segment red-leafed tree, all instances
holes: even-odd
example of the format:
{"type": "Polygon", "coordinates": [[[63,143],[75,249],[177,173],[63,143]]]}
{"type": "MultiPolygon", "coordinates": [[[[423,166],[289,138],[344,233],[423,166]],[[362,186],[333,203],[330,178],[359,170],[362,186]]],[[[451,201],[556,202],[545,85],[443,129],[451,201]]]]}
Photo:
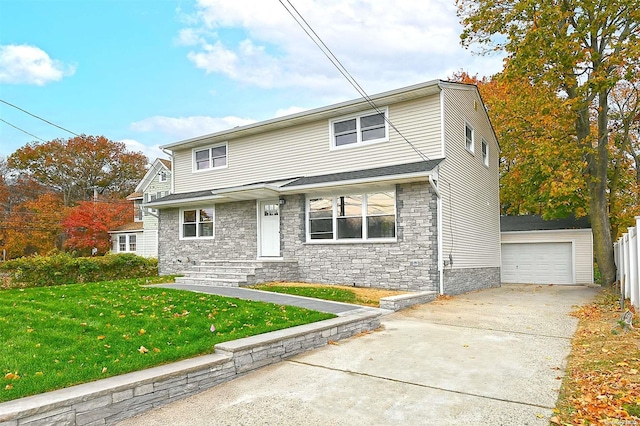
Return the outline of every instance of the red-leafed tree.
{"type": "Polygon", "coordinates": [[[105,254],[110,248],[110,240],[108,231],[131,221],[133,214],[133,206],[130,202],[119,200],[105,200],[92,202],[84,201],[73,207],[63,222],[63,226],[66,231],[67,237],[65,247],[77,251],[81,254],[87,255],[91,253],[92,249],[96,248],[99,254],[105,254]]]}

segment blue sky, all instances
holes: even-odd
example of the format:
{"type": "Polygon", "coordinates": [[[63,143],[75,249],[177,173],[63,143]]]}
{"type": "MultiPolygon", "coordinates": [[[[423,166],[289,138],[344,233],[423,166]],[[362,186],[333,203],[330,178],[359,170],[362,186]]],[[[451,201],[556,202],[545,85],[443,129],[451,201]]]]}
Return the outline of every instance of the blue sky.
{"type": "MultiPolygon", "coordinates": [[[[0,98],[76,133],[99,135],[126,143],[130,150],[142,151],[152,159],[162,154],[159,145],[354,98],[360,97],[305,34],[277,0],[0,0],[0,98]]],[[[460,25],[456,16],[454,0],[398,0],[392,3],[373,0],[290,0],[361,85],[370,94],[451,75],[461,68],[472,74],[491,75],[501,69],[501,57],[476,57],[459,46],[460,25]]],[[[0,118],[44,140],[72,137],[69,133],[49,125],[1,102],[0,118]]],[[[36,139],[0,121],[0,156],[6,156],[36,139]]]]}

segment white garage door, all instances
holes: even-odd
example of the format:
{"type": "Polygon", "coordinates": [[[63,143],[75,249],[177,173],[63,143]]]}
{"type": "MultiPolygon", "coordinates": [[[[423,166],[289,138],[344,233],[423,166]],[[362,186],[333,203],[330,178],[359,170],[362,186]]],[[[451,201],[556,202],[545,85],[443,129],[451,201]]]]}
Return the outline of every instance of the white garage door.
{"type": "Polygon", "coordinates": [[[573,276],[572,243],[502,243],[502,256],[501,279],[503,283],[555,284],[574,284],[573,276]]]}

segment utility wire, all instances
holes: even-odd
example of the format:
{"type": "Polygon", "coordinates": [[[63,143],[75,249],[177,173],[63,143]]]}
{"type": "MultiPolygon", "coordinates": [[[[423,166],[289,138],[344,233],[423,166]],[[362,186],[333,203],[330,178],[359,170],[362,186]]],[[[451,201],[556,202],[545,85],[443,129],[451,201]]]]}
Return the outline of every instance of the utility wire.
{"type": "Polygon", "coordinates": [[[41,141],[46,142],[45,140],[21,128],[16,126],[1,118],[0,117],[0,121],[1,121],[10,126],[24,133],[37,139],[41,141]]]}
{"type": "Polygon", "coordinates": [[[55,127],[72,134],[75,136],[85,139],[84,137],[74,132],[56,124],[30,112],[15,105],[4,100],[0,99],[0,103],[1,102],[12,107],[21,111],[29,115],[55,127]]]}
{"type": "Polygon", "coordinates": [[[280,3],[329,60],[347,80],[377,113],[382,116],[389,126],[425,161],[429,160],[428,156],[422,152],[401,133],[397,128],[378,107],[372,99],[349,72],[317,33],[313,29],[310,25],[289,0],[279,0],[280,3]]]}

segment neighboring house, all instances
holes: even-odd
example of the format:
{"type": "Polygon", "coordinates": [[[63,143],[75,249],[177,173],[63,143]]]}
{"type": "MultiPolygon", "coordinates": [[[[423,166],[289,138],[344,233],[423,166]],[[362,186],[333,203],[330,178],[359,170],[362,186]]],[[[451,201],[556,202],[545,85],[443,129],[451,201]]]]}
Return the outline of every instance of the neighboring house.
{"type": "Polygon", "coordinates": [[[151,166],[132,194],[126,198],[134,201],[134,222],[129,223],[110,231],[112,242],[112,249],[113,253],[129,252],[146,257],[158,257],[158,212],[154,209],[143,208],[143,203],[150,202],[166,196],[170,193],[171,179],[171,162],[164,159],[156,159],[151,166]]]}
{"type": "Polygon", "coordinates": [[[500,248],[498,163],[499,146],[476,86],[436,80],[371,96],[379,112],[363,98],[169,144],[162,148],[172,153],[172,194],[145,205],[159,210],[159,268],[161,274],[185,274],[181,281],[198,284],[231,285],[273,280],[287,280],[411,290],[432,290],[450,294],[500,285],[500,248]]]}
{"type": "Polygon", "coordinates": [[[593,242],[591,226],[587,217],[577,219],[571,218],[552,220],[543,220],[541,216],[501,216],[502,263],[501,274],[503,283],[559,284],[568,285],[593,284],[593,242]]]}

